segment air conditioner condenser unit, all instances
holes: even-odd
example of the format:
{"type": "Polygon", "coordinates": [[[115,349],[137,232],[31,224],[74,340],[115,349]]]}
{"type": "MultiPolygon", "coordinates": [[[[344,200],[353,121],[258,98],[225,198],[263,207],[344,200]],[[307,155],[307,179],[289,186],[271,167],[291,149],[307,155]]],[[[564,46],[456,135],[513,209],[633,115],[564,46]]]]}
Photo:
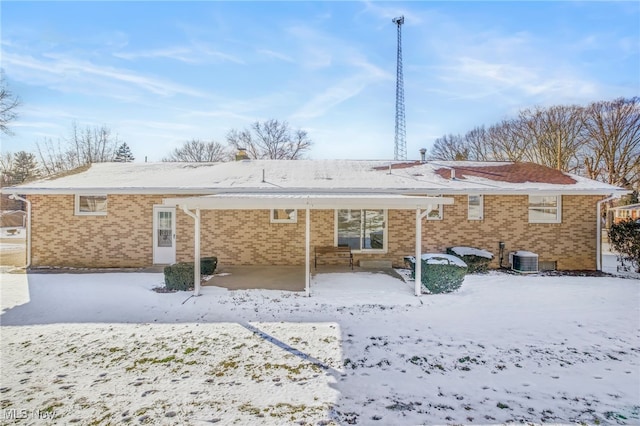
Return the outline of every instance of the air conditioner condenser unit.
{"type": "Polygon", "coordinates": [[[511,266],[512,270],[522,273],[536,273],[539,271],[538,266],[538,254],[526,251],[518,251],[509,253],[509,262],[511,266]]]}

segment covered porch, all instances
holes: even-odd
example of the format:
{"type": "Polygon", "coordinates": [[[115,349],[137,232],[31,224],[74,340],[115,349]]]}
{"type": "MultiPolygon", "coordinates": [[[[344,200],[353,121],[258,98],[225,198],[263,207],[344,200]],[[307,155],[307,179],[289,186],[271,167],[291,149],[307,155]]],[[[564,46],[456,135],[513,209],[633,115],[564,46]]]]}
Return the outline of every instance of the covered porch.
{"type": "MultiPolygon", "coordinates": [[[[225,288],[229,290],[247,290],[258,289],[300,292],[305,292],[305,265],[288,266],[241,265],[237,266],[226,266],[222,265],[211,278],[203,282],[203,286],[213,286],[225,288]]],[[[311,268],[311,284],[317,279],[322,281],[327,274],[344,274],[345,278],[352,277],[356,279],[365,274],[383,274],[406,283],[403,277],[392,268],[363,268],[355,265],[353,269],[338,265],[324,265],[317,269],[311,268]]]]}
{"type": "MultiPolygon", "coordinates": [[[[302,276],[293,270],[284,274],[292,280],[300,279],[300,284],[296,285],[291,284],[292,292],[301,287],[307,297],[311,295],[310,289],[313,269],[312,251],[314,243],[311,239],[311,210],[359,209],[410,210],[415,211],[415,256],[420,259],[422,247],[422,221],[426,215],[434,206],[453,204],[453,198],[397,193],[385,194],[342,193],[336,194],[291,193],[227,193],[203,196],[195,196],[163,199],[163,205],[178,207],[194,220],[194,295],[200,295],[201,210],[258,210],[281,209],[296,209],[301,217],[304,211],[305,225],[305,259],[302,276]]],[[[419,279],[415,284],[414,292],[417,297],[421,292],[419,279]]],[[[278,282],[277,271],[271,279],[274,286],[278,282]]],[[[228,285],[241,286],[241,282],[233,283],[230,277],[228,285]]],[[[416,266],[416,275],[420,276],[420,262],[416,266]]]]}

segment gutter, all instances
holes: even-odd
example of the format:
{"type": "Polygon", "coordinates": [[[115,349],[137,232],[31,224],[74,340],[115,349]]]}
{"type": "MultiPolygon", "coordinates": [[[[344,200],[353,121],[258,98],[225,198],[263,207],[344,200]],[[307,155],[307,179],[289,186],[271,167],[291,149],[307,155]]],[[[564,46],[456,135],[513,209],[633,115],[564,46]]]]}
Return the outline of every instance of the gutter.
{"type": "Polygon", "coordinates": [[[25,269],[28,269],[31,265],[31,201],[28,200],[14,193],[9,195],[10,199],[22,201],[27,204],[27,225],[26,248],[26,262],[25,269]]]}
{"type": "Polygon", "coordinates": [[[610,196],[604,199],[597,202],[597,224],[596,247],[596,268],[598,271],[602,271],[602,246],[601,248],[602,240],[602,230],[601,209],[602,203],[610,201],[619,197],[612,194],[610,196]]]}

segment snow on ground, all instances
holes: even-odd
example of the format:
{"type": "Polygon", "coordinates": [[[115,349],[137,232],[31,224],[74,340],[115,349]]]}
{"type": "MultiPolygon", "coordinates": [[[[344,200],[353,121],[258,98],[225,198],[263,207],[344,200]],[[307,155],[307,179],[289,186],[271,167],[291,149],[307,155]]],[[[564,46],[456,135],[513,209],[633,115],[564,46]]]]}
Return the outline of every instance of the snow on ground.
{"type": "Polygon", "coordinates": [[[202,296],[193,299],[187,292],[161,294],[150,290],[162,283],[162,274],[114,273],[106,274],[0,274],[2,363],[0,397],[3,420],[22,415],[36,422],[36,415],[54,417],[54,423],[103,424],[127,422],[134,424],[374,424],[387,425],[527,422],[625,424],[640,424],[640,281],[609,277],[523,276],[499,273],[467,276],[461,290],[452,294],[411,296],[412,285],[380,273],[320,274],[314,277],[312,298],[284,291],[230,291],[204,286],[202,296]]]}

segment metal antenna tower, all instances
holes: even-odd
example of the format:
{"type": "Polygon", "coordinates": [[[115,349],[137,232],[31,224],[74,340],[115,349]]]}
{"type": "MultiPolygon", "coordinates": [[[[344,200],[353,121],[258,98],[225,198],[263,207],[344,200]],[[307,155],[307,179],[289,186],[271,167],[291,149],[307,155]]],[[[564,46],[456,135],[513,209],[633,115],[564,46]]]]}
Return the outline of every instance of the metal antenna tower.
{"type": "Polygon", "coordinates": [[[396,93],[395,137],[394,160],[407,160],[406,139],[405,110],[404,97],[403,73],[402,56],[401,27],[404,23],[404,16],[400,16],[391,21],[397,25],[397,70],[396,93]]]}

